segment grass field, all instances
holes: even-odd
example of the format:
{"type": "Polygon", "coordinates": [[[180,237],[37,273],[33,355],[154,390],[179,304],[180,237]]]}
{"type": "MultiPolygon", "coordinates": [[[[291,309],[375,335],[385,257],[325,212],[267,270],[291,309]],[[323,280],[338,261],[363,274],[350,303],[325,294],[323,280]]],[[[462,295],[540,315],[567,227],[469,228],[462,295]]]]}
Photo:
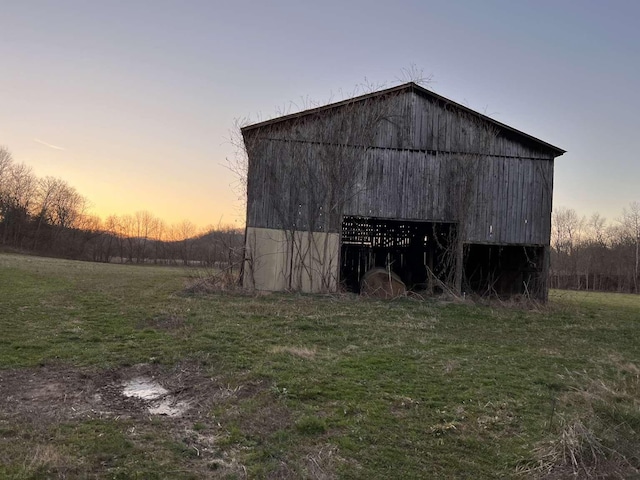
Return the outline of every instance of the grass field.
{"type": "Polygon", "coordinates": [[[608,474],[612,478],[640,478],[640,296],[552,291],[549,307],[540,308],[415,300],[377,301],[348,296],[193,294],[187,287],[194,273],[183,269],[94,264],[0,253],[0,478],[453,478],[583,478],[608,474]],[[180,416],[150,414],[148,401],[121,395],[126,381],[141,377],[155,380],[169,392],[171,400],[186,407],[180,416]]]}

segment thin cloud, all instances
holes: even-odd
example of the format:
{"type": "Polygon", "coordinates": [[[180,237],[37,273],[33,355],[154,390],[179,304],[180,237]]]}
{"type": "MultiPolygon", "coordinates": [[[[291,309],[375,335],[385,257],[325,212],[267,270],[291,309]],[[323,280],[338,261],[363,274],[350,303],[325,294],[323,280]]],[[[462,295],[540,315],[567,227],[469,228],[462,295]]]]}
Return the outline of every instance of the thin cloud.
{"type": "Polygon", "coordinates": [[[65,148],[51,144],[48,143],[40,140],[36,138],[35,138],[32,140],[40,144],[56,150],[65,150],[65,148]]]}

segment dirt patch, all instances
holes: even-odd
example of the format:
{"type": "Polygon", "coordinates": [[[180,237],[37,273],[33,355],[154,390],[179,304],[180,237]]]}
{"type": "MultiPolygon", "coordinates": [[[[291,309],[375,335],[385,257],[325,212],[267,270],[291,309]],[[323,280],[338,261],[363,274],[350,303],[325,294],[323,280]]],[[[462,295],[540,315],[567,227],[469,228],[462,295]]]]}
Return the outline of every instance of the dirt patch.
{"type": "MultiPolygon", "coordinates": [[[[268,390],[261,382],[251,382],[232,388],[219,377],[209,375],[197,364],[182,363],[171,368],[154,364],[145,364],[109,370],[55,366],[44,366],[40,368],[0,370],[0,425],[16,430],[24,430],[27,425],[32,432],[44,432],[58,424],[83,422],[97,419],[128,422],[128,437],[133,443],[145,442],[145,436],[163,436],[185,449],[186,458],[192,458],[194,471],[214,468],[227,474],[243,473],[243,467],[237,461],[233,451],[219,446],[220,440],[227,435],[226,425],[212,415],[213,407],[223,405],[225,410],[237,408],[237,404],[268,390]],[[139,391],[150,385],[156,389],[152,395],[138,395],[139,391]]],[[[38,455],[49,458],[48,451],[44,450],[38,455]]]]}
{"type": "Polygon", "coordinates": [[[148,402],[148,412],[154,415],[165,415],[171,417],[181,417],[190,407],[189,401],[178,400],[156,381],[146,377],[136,377],[125,382],[122,394],[127,397],[138,398],[148,402]]]}
{"type": "Polygon", "coordinates": [[[196,417],[222,397],[228,397],[228,389],[219,383],[217,378],[206,376],[197,365],[180,365],[170,369],[156,365],[145,364],[113,370],[74,369],[48,366],[32,369],[16,369],[0,371],[0,410],[5,416],[35,418],[39,421],[57,422],[77,419],[114,417],[135,418],[148,418],[150,399],[124,395],[125,384],[137,378],[148,378],[162,387],[165,395],[170,394],[175,401],[190,404],[184,413],[184,417],[196,417]]]}

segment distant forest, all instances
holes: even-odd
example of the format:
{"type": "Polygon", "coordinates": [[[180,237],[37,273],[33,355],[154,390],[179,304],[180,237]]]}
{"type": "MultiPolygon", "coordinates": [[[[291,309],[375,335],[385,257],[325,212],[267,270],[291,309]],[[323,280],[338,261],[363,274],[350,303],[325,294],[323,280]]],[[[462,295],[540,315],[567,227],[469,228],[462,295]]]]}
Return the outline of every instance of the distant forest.
{"type": "MultiPolygon", "coordinates": [[[[242,262],[243,232],[229,227],[217,227],[198,232],[196,226],[188,221],[169,226],[146,210],[130,215],[113,215],[103,220],[96,216],[87,214],[87,200],[63,180],[51,177],[38,178],[27,165],[15,162],[7,148],[0,146],[0,246],[11,249],[80,260],[127,263],[214,266],[235,266],[242,262]]],[[[550,288],[609,291],[640,293],[640,203],[634,202],[622,210],[619,218],[610,223],[597,213],[588,218],[579,216],[575,210],[561,207],[555,209],[552,215],[550,288]]]]}
{"type": "Polygon", "coordinates": [[[552,216],[550,287],[552,288],[640,293],[640,203],[632,202],[628,207],[624,208],[619,218],[610,223],[597,213],[588,218],[579,216],[575,210],[561,207],[554,209],[552,216]]]}
{"type": "Polygon", "coordinates": [[[97,216],[87,213],[87,199],[78,193],[76,189],[63,180],[51,177],[38,178],[27,165],[14,161],[8,149],[0,146],[0,246],[10,249],[66,258],[101,262],[144,263],[183,265],[218,266],[238,265],[242,259],[243,232],[229,227],[212,227],[200,233],[194,224],[186,220],[178,224],[168,225],[147,211],[136,212],[132,215],[113,215],[103,220],[97,216]]]}

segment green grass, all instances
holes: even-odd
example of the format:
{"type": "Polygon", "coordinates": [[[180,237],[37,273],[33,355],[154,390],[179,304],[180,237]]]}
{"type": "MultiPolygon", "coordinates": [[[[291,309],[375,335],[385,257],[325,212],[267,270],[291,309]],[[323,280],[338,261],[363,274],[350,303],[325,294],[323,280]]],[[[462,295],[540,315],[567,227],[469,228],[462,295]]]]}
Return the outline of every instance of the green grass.
{"type": "MultiPolygon", "coordinates": [[[[191,272],[184,269],[93,264],[5,254],[0,254],[0,373],[18,370],[26,376],[45,369],[76,370],[95,377],[149,363],[159,372],[198,371],[198,389],[209,383],[219,388],[186,420],[105,415],[100,418],[68,417],[36,424],[13,410],[0,414],[0,476],[17,478],[205,478],[212,476],[235,478],[489,478],[541,475],[541,466],[567,428],[578,420],[592,429],[606,446],[633,437],[640,429],[638,373],[640,365],[640,296],[552,291],[548,307],[537,309],[413,300],[373,301],[351,296],[335,297],[278,294],[258,296],[224,294],[192,295],[184,293],[191,272]]],[[[624,454],[630,463],[639,461],[630,453],[624,454]]]]}

